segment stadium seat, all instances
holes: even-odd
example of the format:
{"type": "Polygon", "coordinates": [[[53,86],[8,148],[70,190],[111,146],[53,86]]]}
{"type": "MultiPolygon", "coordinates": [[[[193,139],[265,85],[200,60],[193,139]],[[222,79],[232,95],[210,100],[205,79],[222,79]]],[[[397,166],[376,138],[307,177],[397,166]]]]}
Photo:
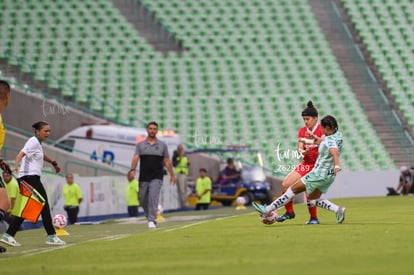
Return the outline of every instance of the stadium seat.
{"type": "MultiPolygon", "coordinates": [[[[355,153],[359,144],[380,143],[356,98],[349,86],[312,11],[310,4],[305,0],[259,1],[231,1],[209,0],[198,2],[187,0],[154,1],[142,0],[143,4],[182,42],[186,51],[180,54],[170,53],[164,55],[157,52],[109,1],[42,1],[4,0],[7,9],[1,12],[7,23],[0,26],[1,46],[14,51],[31,66],[36,80],[46,81],[66,98],[70,98],[111,119],[132,123],[157,119],[161,124],[171,126],[184,137],[190,136],[198,130],[207,135],[218,135],[225,144],[244,143],[263,148],[265,164],[271,169],[275,146],[280,143],[289,148],[296,148],[295,135],[303,123],[300,114],[309,99],[313,100],[321,115],[329,113],[338,116],[345,137],[350,137],[343,153],[345,169],[358,170],[362,168],[372,169],[393,167],[393,162],[384,162],[377,157],[387,155],[385,148],[378,146],[364,157],[355,153]],[[366,129],[366,135],[354,134],[354,125],[366,129]],[[101,99],[108,103],[102,106],[101,99]],[[353,114],[348,117],[341,114],[353,114]]],[[[362,14],[364,18],[374,18],[373,11],[365,11],[363,7],[376,3],[372,1],[348,8],[355,20],[362,14]]],[[[398,77],[390,76],[389,82],[397,86],[414,74],[414,66],[408,61],[404,68],[410,66],[412,72],[399,70],[398,77]]],[[[391,67],[400,67],[411,55],[407,53],[391,67]]],[[[383,44],[380,50],[391,54],[393,46],[383,44]]],[[[378,57],[385,71],[389,66],[389,61],[378,57]]],[[[363,39],[376,40],[369,34],[370,24],[363,39]]],[[[402,14],[397,12],[390,15],[397,17],[402,14]]],[[[18,60],[8,60],[19,66],[18,60]]],[[[380,11],[389,14],[388,8],[380,11]]],[[[393,55],[388,60],[398,60],[393,55]]],[[[389,29],[386,36],[395,31],[389,29]]],[[[411,86],[403,86],[404,91],[411,86]]],[[[295,160],[287,160],[289,165],[295,160]]],[[[394,41],[398,36],[391,36],[394,41]]]]}
{"type": "Polygon", "coordinates": [[[411,89],[414,78],[411,70],[412,66],[408,65],[413,62],[406,62],[413,59],[413,52],[406,49],[413,49],[414,39],[410,34],[413,26],[412,13],[414,9],[411,1],[406,0],[387,2],[368,1],[366,2],[347,0],[343,2],[347,11],[350,15],[350,17],[372,56],[375,63],[379,69],[387,85],[403,113],[407,121],[412,121],[412,93],[411,89]]]}

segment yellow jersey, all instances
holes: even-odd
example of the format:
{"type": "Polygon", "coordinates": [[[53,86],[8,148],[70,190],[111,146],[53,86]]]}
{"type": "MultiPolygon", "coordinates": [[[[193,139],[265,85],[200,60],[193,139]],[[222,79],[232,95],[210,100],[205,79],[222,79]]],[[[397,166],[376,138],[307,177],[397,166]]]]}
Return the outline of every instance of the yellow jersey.
{"type": "Polygon", "coordinates": [[[1,150],[4,144],[6,134],[6,130],[3,124],[3,122],[1,114],[0,115],[0,148],[1,150]]]}

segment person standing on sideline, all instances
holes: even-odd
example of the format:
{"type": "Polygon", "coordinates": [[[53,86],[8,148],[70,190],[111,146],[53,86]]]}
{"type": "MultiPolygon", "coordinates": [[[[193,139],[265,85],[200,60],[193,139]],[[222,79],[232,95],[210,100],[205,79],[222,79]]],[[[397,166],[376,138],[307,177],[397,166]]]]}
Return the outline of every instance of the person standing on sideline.
{"type": "Polygon", "coordinates": [[[188,186],[187,182],[189,162],[187,156],[185,155],[185,151],[183,145],[181,145],[181,144],[177,146],[177,150],[173,153],[172,163],[175,168],[175,173],[177,181],[178,193],[179,194],[180,204],[182,208],[188,207],[187,196],[187,190],[188,186]]]}
{"type": "Polygon", "coordinates": [[[11,222],[10,217],[11,214],[15,204],[16,198],[19,192],[19,186],[17,180],[13,177],[12,177],[11,173],[7,171],[3,171],[3,182],[4,182],[8,197],[10,201],[10,207],[7,211],[8,217],[7,215],[6,221],[10,223],[11,222]]]}
{"type": "MultiPolygon", "coordinates": [[[[303,157],[302,162],[295,167],[285,178],[282,183],[282,194],[293,184],[297,182],[302,177],[309,173],[314,167],[318,154],[318,146],[322,139],[323,135],[322,129],[318,121],[318,112],[311,101],[309,101],[306,108],[301,113],[305,126],[299,129],[298,136],[298,151],[303,157]]],[[[293,206],[293,200],[284,205],[286,212],[281,216],[277,218],[277,222],[283,222],[286,220],[295,218],[295,214],[293,206]]],[[[319,224],[316,206],[308,205],[308,210],[311,218],[305,224],[319,224]]]]}
{"type": "Polygon", "coordinates": [[[135,171],[139,160],[140,164],[139,183],[139,200],[143,209],[148,222],[148,228],[152,229],[156,229],[156,219],[160,193],[163,181],[164,173],[164,163],[168,170],[170,177],[170,183],[174,185],[175,183],[175,177],[169,155],[167,145],[156,137],[158,130],[158,124],[154,121],[147,123],[147,138],[136,145],[136,150],[131,162],[131,171],[135,171]]]}
{"type": "Polygon", "coordinates": [[[73,174],[70,173],[66,175],[66,183],[63,188],[62,194],[64,199],[64,209],[67,213],[70,224],[75,224],[77,221],[79,210],[79,205],[83,199],[83,195],[80,187],[78,184],[74,183],[74,179],[73,174]]]}
{"type": "MultiPolygon", "coordinates": [[[[53,226],[51,214],[46,191],[42,183],[40,178],[44,162],[45,161],[51,164],[54,168],[56,173],[60,173],[60,168],[56,161],[53,160],[43,152],[42,143],[47,140],[50,134],[50,127],[48,123],[44,121],[40,121],[33,124],[32,126],[36,135],[28,139],[21,151],[17,154],[14,165],[13,171],[18,171],[18,164],[22,161],[19,173],[20,179],[27,182],[42,195],[46,202],[41,212],[42,222],[47,234],[46,244],[53,245],[64,245],[66,243],[57,237],[53,226]]],[[[14,217],[7,232],[4,233],[0,241],[11,246],[20,246],[20,243],[17,242],[14,237],[24,220],[22,217],[14,217]]]]}
{"type": "Polygon", "coordinates": [[[325,136],[319,146],[317,159],[314,167],[311,171],[289,187],[285,193],[271,203],[270,205],[266,206],[253,202],[252,205],[259,213],[266,214],[287,204],[297,194],[306,191],[309,195],[309,204],[313,206],[317,206],[335,213],[336,217],[337,223],[342,224],[345,218],[345,207],[337,205],[325,199],[320,199],[322,193],[326,193],[338,174],[341,170],[339,157],[342,150],[343,139],[342,135],[338,130],[338,124],[336,120],[333,116],[327,115],[321,121],[322,130],[325,136]]]}
{"type": "Polygon", "coordinates": [[[196,182],[196,198],[197,196],[196,209],[194,210],[207,210],[211,202],[211,194],[212,184],[211,179],[207,176],[207,172],[206,169],[202,168],[199,171],[199,177],[196,182]]]}
{"type": "MultiPolygon", "coordinates": [[[[1,115],[5,109],[8,105],[9,100],[10,96],[10,85],[5,80],[0,80],[0,151],[4,144],[5,137],[6,133],[6,130],[3,124],[2,115],[1,115]]],[[[0,182],[0,222],[7,216],[7,212],[10,207],[10,201],[8,197],[6,189],[1,179],[0,182]]],[[[0,168],[4,171],[9,171],[10,173],[10,168],[8,164],[0,157],[0,168]]],[[[6,249],[0,245],[0,253],[6,252],[6,249]]]]}
{"type": "Polygon", "coordinates": [[[129,217],[136,217],[138,216],[139,198],[138,200],[139,188],[139,184],[137,180],[138,179],[135,179],[136,174],[135,171],[129,171],[127,175],[128,183],[126,190],[126,195],[127,209],[129,217]]]}

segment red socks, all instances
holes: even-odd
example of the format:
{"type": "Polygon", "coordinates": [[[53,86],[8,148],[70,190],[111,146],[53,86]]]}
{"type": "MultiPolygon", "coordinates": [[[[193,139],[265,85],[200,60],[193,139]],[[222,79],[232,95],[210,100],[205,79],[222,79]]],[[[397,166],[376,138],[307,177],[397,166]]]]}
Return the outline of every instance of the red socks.
{"type": "Polygon", "coordinates": [[[290,214],[292,214],[294,212],[293,205],[293,200],[289,201],[285,206],[286,212],[290,214]]]}
{"type": "MultiPolygon", "coordinates": [[[[317,207],[315,206],[311,206],[313,207],[308,207],[309,215],[310,213],[310,218],[317,219],[317,207]]],[[[294,213],[293,202],[293,200],[289,202],[285,205],[286,212],[290,214],[294,213]]],[[[307,194],[306,197],[309,202],[307,194]]]]}

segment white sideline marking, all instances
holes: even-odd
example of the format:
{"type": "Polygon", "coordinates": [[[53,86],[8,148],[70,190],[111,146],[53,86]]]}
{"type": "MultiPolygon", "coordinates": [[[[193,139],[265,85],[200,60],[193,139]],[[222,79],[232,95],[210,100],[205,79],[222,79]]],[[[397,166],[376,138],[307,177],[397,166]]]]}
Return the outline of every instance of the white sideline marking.
{"type": "Polygon", "coordinates": [[[108,241],[112,241],[120,239],[125,238],[131,235],[132,234],[124,234],[120,235],[115,235],[110,238],[107,239],[108,241]]]}
{"type": "Polygon", "coordinates": [[[233,215],[231,216],[221,217],[214,219],[217,220],[222,220],[230,218],[233,218],[237,216],[241,216],[239,215],[233,215]]]}
{"type": "Polygon", "coordinates": [[[67,248],[78,244],[85,243],[102,240],[108,239],[119,236],[120,235],[116,235],[112,236],[107,236],[100,238],[92,239],[76,243],[72,244],[68,244],[60,246],[57,246],[49,248],[42,248],[24,251],[21,253],[24,253],[20,256],[31,256],[48,252],[54,251],[54,250],[67,248]],[[28,253],[27,255],[27,252],[34,252],[32,253],[28,253]]]}
{"type": "MultiPolygon", "coordinates": [[[[217,221],[232,218],[237,217],[242,215],[231,215],[233,216],[219,217],[214,219],[206,220],[194,223],[193,223],[179,227],[174,228],[170,229],[163,230],[163,232],[170,232],[182,229],[185,229],[194,226],[202,224],[213,221],[217,221]]],[[[253,214],[255,213],[247,213],[243,215],[249,215],[253,214]]]]}
{"type": "MultiPolygon", "coordinates": [[[[60,249],[63,249],[75,245],[73,244],[68,244],[64,245],[61,245],[49,248],[39,249],[40,251],[27,254],[20,255],[23,257],[28,256],[32,256],[36,255],[53,251],[60,249]]],[[[25,252],[24,250],[23,253],[25,252]]]]}
{"type": "MultiPolygon", "coordinates": [[[[91,242],[103,240],[108,240],[110,241],[127,237],[131,235],[132,234],[126,234],[122,235],[114,235],[97,238],[79,242],[71,244],[68,244],[60,246],[56,246],[48,248],[41,248],[29,250],[24,251],[16,253],[11,253],[7,251],[6,253],[11,254],[16,254],[18,258],[19,257],[33,256],[36,255],[49,252],[60,249],[64,249],[75,245],[91,242]]],[[[8,259],[9,258],[0,258],[0,261],[8,259]]]]}
{"type": "Polygon", "coordinates": [[[190,224],[175,228],[165,230],[162,232],[170,232],[178,230],[187,228],[198,225],[205,223],[209,221],[212,221],[210,220],[204,220],[206,221],[202,221],[190,224]]]}
{"type": "MultiPolygon", "coordinates": [[[[112,241],[121,239],[133,235],[131,234],[123,234],[119,235],[112,235],[88,240],[70,244],[60,246],[56,246],[48,248],[41,248],[23,251],[18,253],[13,253],[7,252],[5,253],[12,254],[17,254],[17,257],[25,257],[32,256],[53,251],[60,249],[63,249],[80,244],[97,241],[105,240],[112,241]]],[[[252,212],[239,215],[235,215],[223,217],[219,217],[214,219],[205,220],[192,223],[179,227],[168,229],[162,230],[162,232],[172,232],[177,230],[184,229],[194,226],[202,224],[213,221],[217,221],[236,217],[244,215],[249,215],[256,214],[256,212],[252,212]]],[[[0,258],[0,261],[5,260],[10,258],[0,258]]]]}

